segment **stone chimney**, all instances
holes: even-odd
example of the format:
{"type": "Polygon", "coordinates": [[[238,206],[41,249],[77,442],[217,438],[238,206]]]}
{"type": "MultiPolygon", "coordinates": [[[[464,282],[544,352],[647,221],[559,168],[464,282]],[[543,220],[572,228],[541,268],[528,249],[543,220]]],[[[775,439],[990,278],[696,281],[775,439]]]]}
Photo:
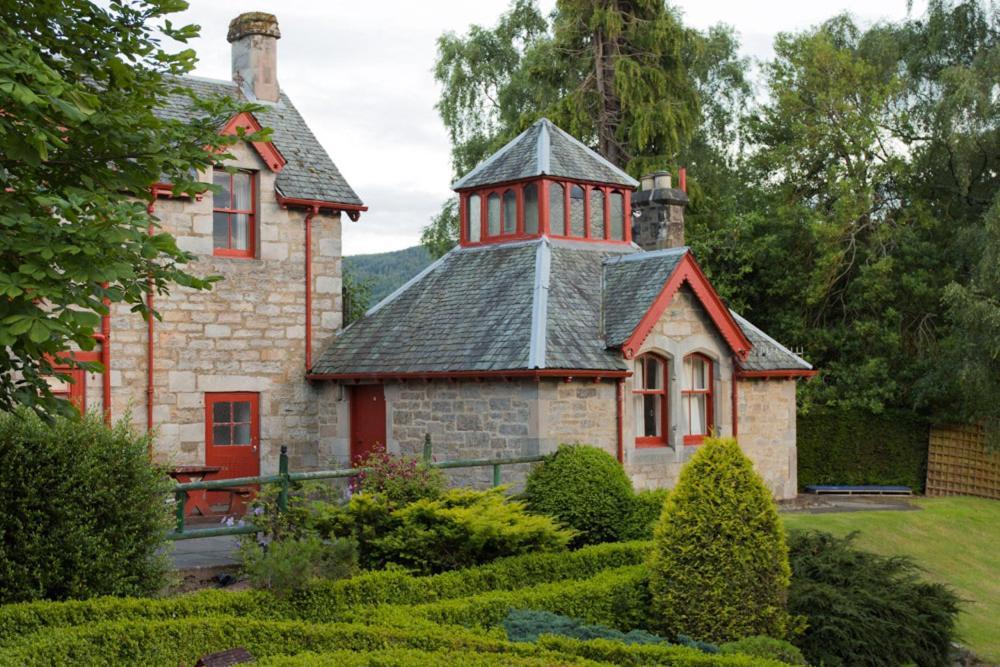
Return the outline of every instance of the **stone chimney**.
{"type": "Polygon", "coordinates": [[[684,210],[688,202],[688,197],[682,190],[673,188],[670,172],[656,172],[645,176],[641,179],[640,190],[632,195],[631,201],[633,212],[639,215],[633,219],[633,241],[646,250],[654,250],[684,246],[684,210]]]}
{"type": "Polygon", "coordinates": [[[272,14],[261,12],[248,12],[240,15],[230,22],[227,39],[232,45],[232,77],[247,98],[254,101],[277,102],[279,98],[279,89],[276,72],[277,62],[277,40],[281,37],[276,17],[272,14]]]}

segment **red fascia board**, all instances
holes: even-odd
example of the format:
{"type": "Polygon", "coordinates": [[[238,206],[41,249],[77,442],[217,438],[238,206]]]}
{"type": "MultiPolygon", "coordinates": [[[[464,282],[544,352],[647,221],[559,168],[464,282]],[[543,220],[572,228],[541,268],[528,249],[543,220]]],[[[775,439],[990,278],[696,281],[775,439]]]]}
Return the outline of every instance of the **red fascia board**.
{"type": "Polygon", "coordinates": [[[356,381],[428,380],[433,379],[471,379],[486,378],[493,379],[516,378],[566,378],[617,379],[631,376],[631,371],[612,371],[560,369],[521,369],[519,370],[472,371],[428,371],[406,372],[348,373],[311,373],[306,375],[309,380],[356,381]]]}
{"type": "Polygon", "coordinates": [[[742,370],[736,370],[736,379],[771,378],[795,378],[799,377],[808,378],[814,377],[818,375],[818,371],[813,369],[779,369],[775,370],[758,370],[754,371],[742,370]]]}
{"type": "MultiPolygon", "coordinates": [[[[271,141],[252,141],[252,145],[270,170],[277,173],[283,169],[287,162],[277,147],[271,141]]],[[[250,112],[242,112],[233,118],[225,125],[220,133],[222,135],[236,135],[240,128],[250,134],[260,131],[263,127],[250,112]]]]}
{"type": "Polygon", "coordinates": [[[368,210],[368,206],[362,205],[319,200],[286,197],[276,192],[276,198],[279,205],[284,208],[293,207],[300,207],[312,210],[318,212],[323,209],[335,212],[341,211],[346,212],[352,221],[356,221],[360,218],[360,213],[368,210]]]}
{"type": "Polygon", "coordinates": [[[622,343],[621,350],[626,359],[633,358],[682,285],[686,283],[690,286],[722,336],[738,359],[746,359],[752,346],[690,253],[686,252],[663,288],[631,335],[622,343]]]}
{"type": "Polygon", "coordinates": [[[554,182],[607,187],[623,191],[635,191],[637,187],[602,181],[582,180],[563,176],[543,174],[533,176],[498,182],[465,187],[453,190],[454,192],[462,194],[485,190],[493,190],[515,185],[537,182],[543,179],[554,182]]]}

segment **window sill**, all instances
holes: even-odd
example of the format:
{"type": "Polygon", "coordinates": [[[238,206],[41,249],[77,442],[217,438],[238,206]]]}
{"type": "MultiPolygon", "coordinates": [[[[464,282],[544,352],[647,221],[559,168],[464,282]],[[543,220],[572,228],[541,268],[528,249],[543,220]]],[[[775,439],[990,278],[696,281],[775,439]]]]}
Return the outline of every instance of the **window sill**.
{"type": "Polygon", "coordinates": [[[703,444],[705,436],[703,435],[686,435],[683,439],[683,444],[686,446],[694,446],[703,444]]]}
{"type": "Polygon", "coordinates": [[[244,251],[231,251],[215,249],[212,254],[213,257],[229,259],[246,260],[255,260],[259,258],[253,254],[249,254],[244,251]]]}
{"type": "Polygon", "coordinates": [[[669,447],[668,442],[664,439],[648,437],[639,437],[635,439],[635,448],[665,448],[669,447]]]}

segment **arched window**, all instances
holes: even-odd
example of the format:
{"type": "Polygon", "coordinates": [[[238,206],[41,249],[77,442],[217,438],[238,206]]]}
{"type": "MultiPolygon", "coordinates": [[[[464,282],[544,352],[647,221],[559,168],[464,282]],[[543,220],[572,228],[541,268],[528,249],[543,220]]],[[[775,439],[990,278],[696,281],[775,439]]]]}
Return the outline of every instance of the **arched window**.
{"type": "Polygon", "coordinates": [[[625,238],[625,222],[624,199],[622,193],[616,190],[610,193],[609,202],[609,239],[614,240],[623,241],[625,238]]]}
{"type": "Polygon", "coordinates": [[[696,353],[685,357],[682,382],[682,409],[686,420],[684,444],[700,444],[714,426],[713,385],[713,367],[712,360],[703,354],[696,353]]]}
{"type": "Polygon", "coordinates": [[[583,238],[585,234],[584,215],[584,192],[583,188],[577,185],[572,185],[570,191],[570,205],[569,226],[568,235],[577,238],[583,238]]]}
{"type": "Polygon", "coordinates": [[[669,362],[662,357],[652,354],[644,354],[635,360],[634,387],[634,410],[636,421],[636,446],[663,446],[668,444],[668,426],[669,422],[668,403],[669,376],[668,372],[669,362]]]}
{"type": "Polygon", "coordinates": [[[553,182],[549,186],[549,228],[551,233],[558,236],[565,234],[565,215],[564,202],[565,192],[562,184],[553,182]]]}
{"type": "Polygon", "coordinates": [[[493,193],[487,197],[487,236],[492,237],[499,236],[501,227],[501,206],[500,195],[493,193]]]}
{"type": "Polygon", "coordinates": [[[481,198],[477,193],[469,196],[466,209],[467,220],[466,237],[469,242],[479,242],[481,234],[481,198]]]}
{"type": "Polygon", "coordinates": [[[503,235],[512,235],[516,233],[517,229],[517,196],[513,190],[507,189],[503,196],[503,235]]]}
{"type": "Polygon", "coordinates": [[[590,193],[589,220],[589,237],[593,239],[605,239],[604,221],[604,194],[602,190],[596,187],[591,189],[590,193]]]}
{"type": "Polygon", "coordinates": [[[525,186],[523,192],[524,220],[524,233],[530,235],[537,234],[539,230],[538,219],[538,186],[532,183],[525,186]]]}

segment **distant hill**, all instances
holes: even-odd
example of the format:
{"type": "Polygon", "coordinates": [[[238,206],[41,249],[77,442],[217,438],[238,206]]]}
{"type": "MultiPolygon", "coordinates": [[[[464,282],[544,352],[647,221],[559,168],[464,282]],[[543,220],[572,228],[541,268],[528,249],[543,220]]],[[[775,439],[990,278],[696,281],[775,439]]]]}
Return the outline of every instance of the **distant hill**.
{"type": "Polygon", "coordinates": [[[431,263],[432,259],[424,246],[419,245],[401,250],[383,253],[348,256],[344,257],[345,268],[353,273],[354,277],[360,281],[371,279],[372,295],[370,306],[374,305],[414,276],[431,263]]]}

